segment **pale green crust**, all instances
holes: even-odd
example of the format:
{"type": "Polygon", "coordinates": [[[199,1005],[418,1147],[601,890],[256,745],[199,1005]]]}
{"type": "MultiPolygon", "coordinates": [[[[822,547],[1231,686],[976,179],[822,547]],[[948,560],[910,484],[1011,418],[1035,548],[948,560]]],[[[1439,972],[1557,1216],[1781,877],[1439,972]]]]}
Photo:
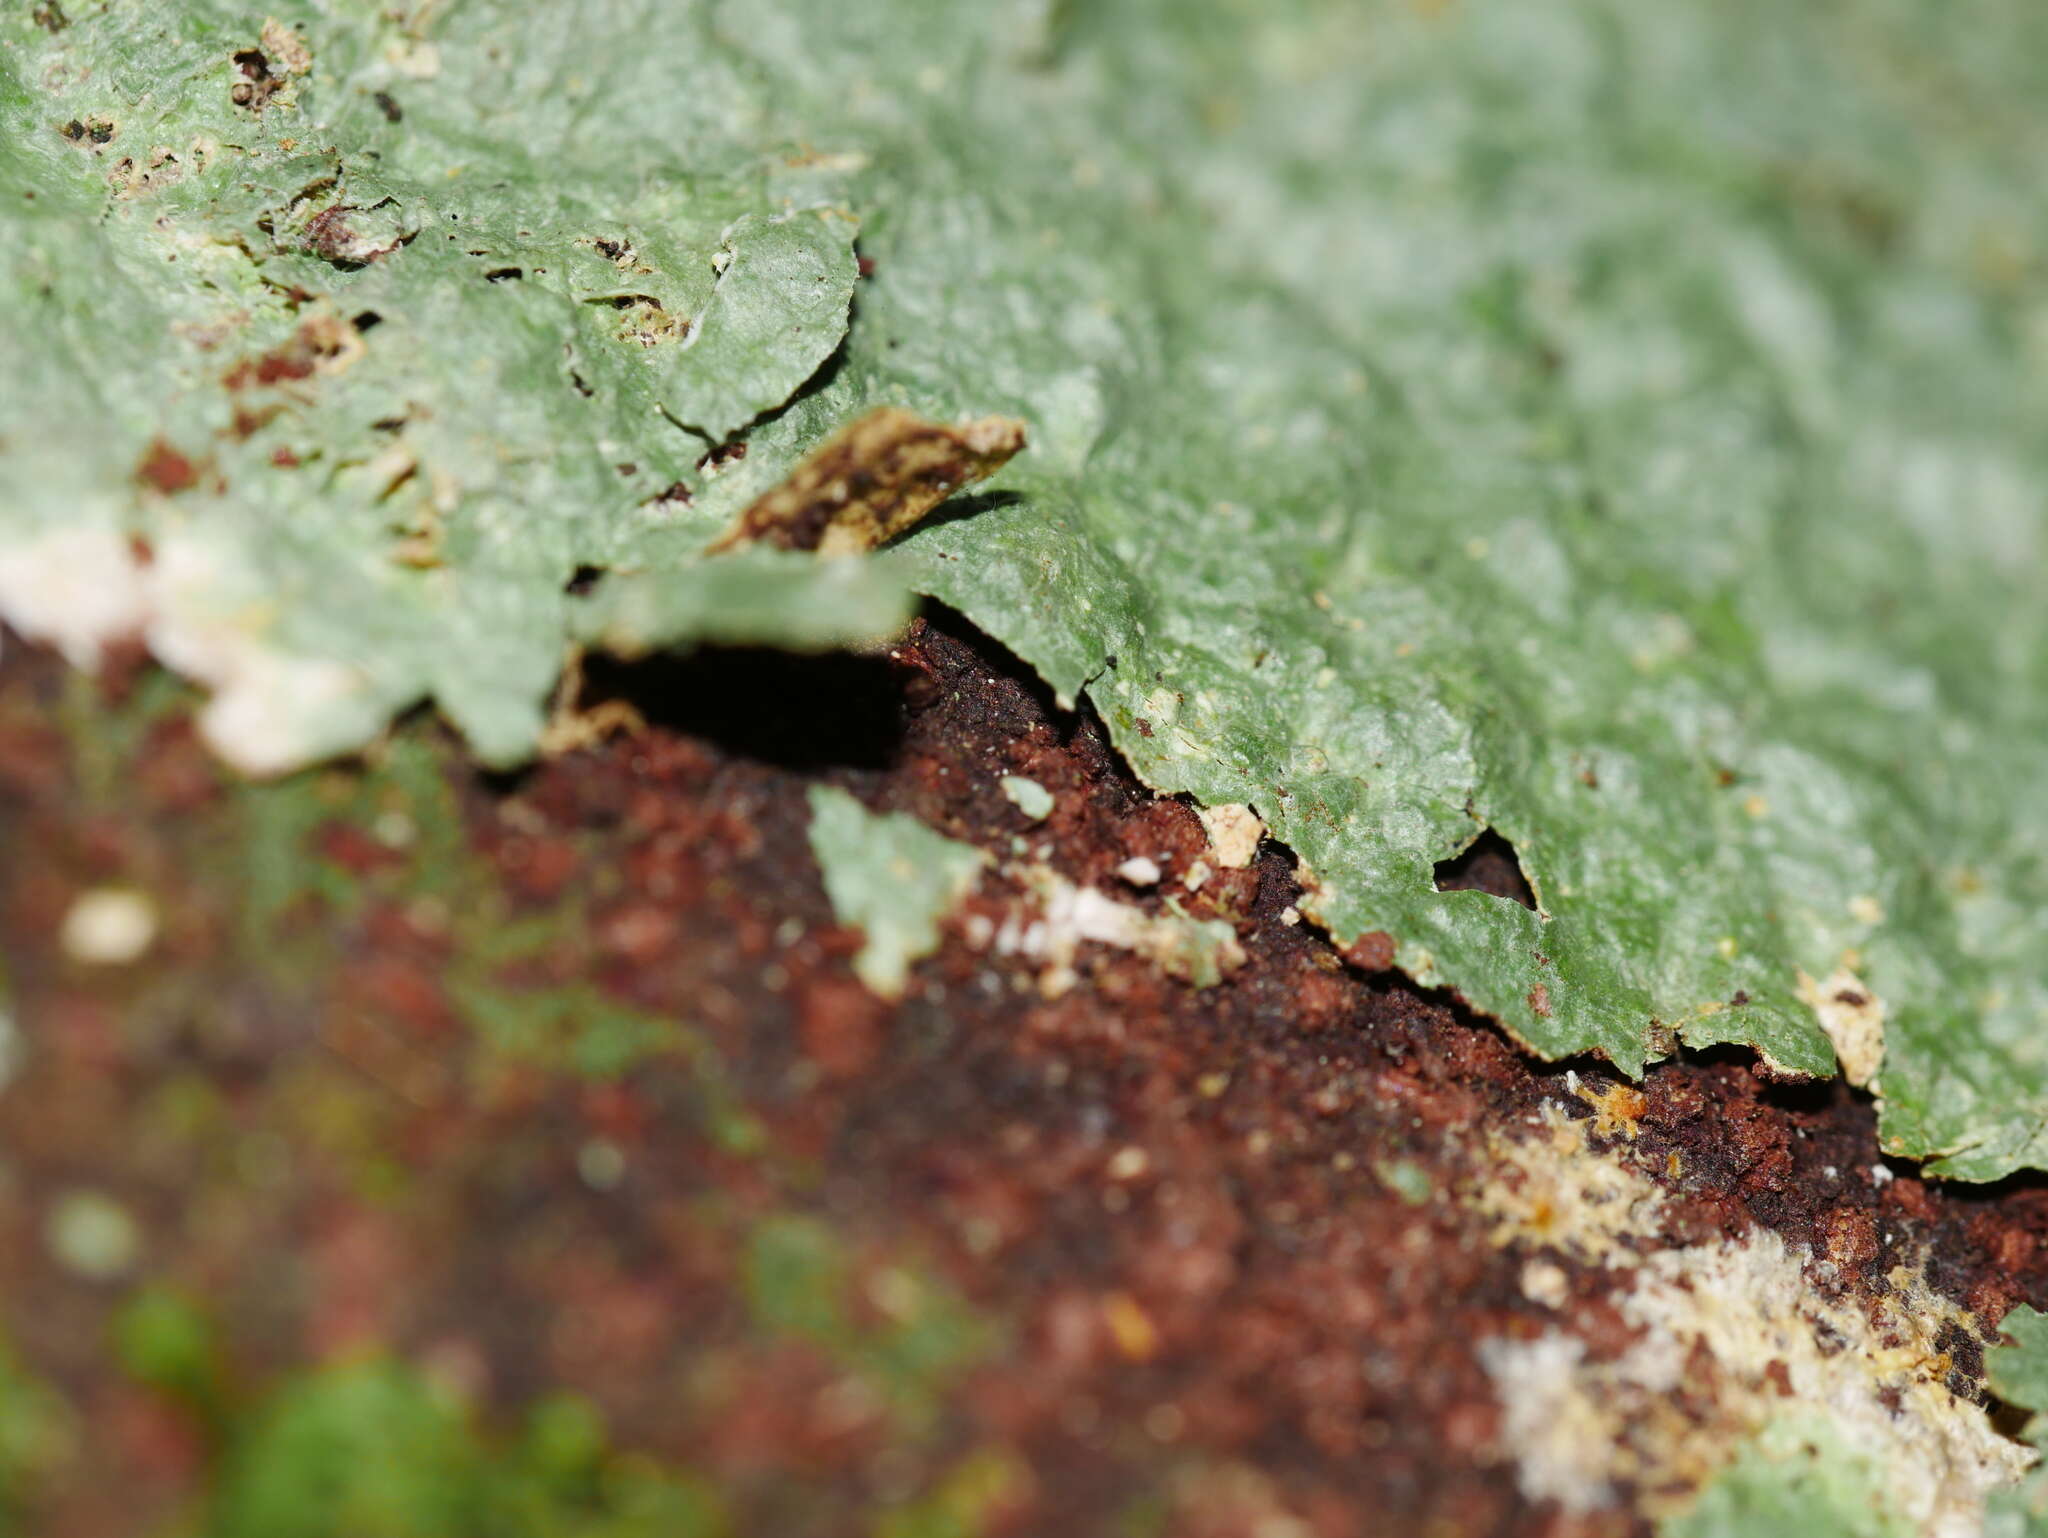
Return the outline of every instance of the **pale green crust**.
{"type": "MultiPolygon", "coordinates": [[[[0,547],[83,522],[202,552],[201,619],[259,629],[263,663],[217,673],[312,702],[253,761],[345,749],[430,694],[493,762],[530,752],[566,641],[585,633],[562,586],[579,567],[688,571],[709,539],[828,434],[871,406],[1022,418],[1032,445],[981,494],[884,555],[876,576],[943,598],[1102,715],[1138,772],[1160,790],[1255,807],[1316,884],[1304,909],[1342,944],[1384,930],[1409,974],[1451,988],[1545,1056],[1597,1051],[1632,1073],[1679,1044],[1743,1043],[1789,1074],[1832,1073],[1835,1055],[1799,984],[1845,972],[1882,1006],[1884,1147],[1970,1180],[2048,1164],[2048,816],[2048,605],[2042,605],[2048,268],[2037,158],[2048,14],[2019,0],[1973,6],[1967,27],[1929,0],[1842,7],[1554,0],[1525,5],[765,3],[472,3],[388,14],[339,0],[280,9],[311,61],[254,109],[231,100],[265,16],[212,3],[119,1],[52,31],[9,17],[0,98],[0,297],[20,360],[0,391],[0,547]],[[360,354],[266,393],[222,383],[238,362],[290,347],[310,317],[372,313],[360,354]],[[1543,910],[1434,886],[1430,871],[1490,826],[1512,841],[1543,910]],[[188,487],[136,479],[157,439],[192,462],[188,487]],[[748,458],[698,469],[709,444],[745,427],[748,458]],[[873,270],[847,327],[855,222],[873,270]],[[281,670],[272,655],[344,662],[348,678],[281,670]],[[239,406],[282,408],[242,438],[239,406]]],[[[644,627],[648,644],[703,634],[687,594],[644,627]]],[[[809,574],[791,565],[792,601],[750,608],[759,640],[804,607],[809,574]]],[[[164,650],[194,654],[184,612],[164,650]]]]}

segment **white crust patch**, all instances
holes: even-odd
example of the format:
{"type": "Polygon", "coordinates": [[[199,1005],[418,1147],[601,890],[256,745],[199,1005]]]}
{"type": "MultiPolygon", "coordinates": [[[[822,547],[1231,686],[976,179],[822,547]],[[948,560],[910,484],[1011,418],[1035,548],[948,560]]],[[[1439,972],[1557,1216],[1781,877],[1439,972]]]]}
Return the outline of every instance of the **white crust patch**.
{"type": "Polygon", "coordinates": [[[202,735],[227,762],[247,773],[266,776],[294,769],[373,734],[395,702],[373,696],[370,679],[347,663],[293,654],[267,641],[273,615],[264,604],[223,602],[219,593],[235,591],[240,577],[217,549],[193,537],[159,540],[153,561],[143,563],[120,532],[102,528],[57,531],[0,552],[0,617],[27,639],[51,645],[82,671],[96,671],[109,644],[140,636],[160,662],[215,691],[198,719],[202,735]]]}
{"type": "MultiPolygon", "coordinates": [[[[1816,1414],[1880,1469],[1888,1508],[1927,1538],[1971,1538],[1981,1532],[1986,1495],[2017,1480],[2037,1455],[1998,1434],[1983,1409],[1949,1393],[1944,1334],[1959,1329],[1982,1338],[1980,1323],[1904,1266],[1893,1269],[1878,1297],[1827,1296],[1808,1279],[1809,1254],[1762,1230],[1728,1241],[1639,1252],[1631,1241],[1655,1239],[1668,1199],[1633,1163],[1589,1146],[1584,1126],[1550,1105],[1534,1132],[1488,1134],[1483,1151],[1495,1174],[1473,1184],[1467,1199],[1493,1221],[1496,1242],[1530,1246],[1627,1273],[1612,1302],[1641,1337],[1618,1354],[1601,1359],[1567,1329],[1552,1327],[1532,1339],[1491,1339],[1478,1348],[1502,1404],[1501,1451],[1515,1463],[1522,1492],[1576,1514],[1614,1505],[1625,1485],[1642,1513],[1656,1520],[1679,1513],[1764,1428],[1789,1413],[1816,1414]]],[[[1546,1304],[1561,1291],[1546,1277],[1536,1290],[1546,1304]]]]}
{"type": "Polygon", "coordinates": [[[1081,944],[1091,942],[1129,951],[1149,959],[1163,971],[1200,987],[1211,986],[1242,965],[1247,957],[1230,924],[1221,920],[1198,920],[1176,912],[1153,914],[1092,887],[1078,886],[1042,865],[1006,869],[1030,890],[1040,912],[1014,911],[985,939],[999,954],[1021,956],[1040,964],[1039,989],[1046,998],[1058,997],[1079,981],[1075,966],[1081,944]]]}
{"type": "Polygon", "coordinates": [[[123,534],[109,528],[77,528],[47,532],[23,544],[0,550],[0,616],[24,638],[57,648],[73,666],[88,672],[97,670],[107,645],[140,634],[148,614],[148,595],[141,571],[123,534]]]}

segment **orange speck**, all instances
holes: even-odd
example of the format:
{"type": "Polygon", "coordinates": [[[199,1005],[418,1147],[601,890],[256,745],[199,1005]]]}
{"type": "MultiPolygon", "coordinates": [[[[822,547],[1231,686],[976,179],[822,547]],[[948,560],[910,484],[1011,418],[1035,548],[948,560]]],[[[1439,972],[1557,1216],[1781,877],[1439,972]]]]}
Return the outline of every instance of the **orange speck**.
{"type": "Polygon", "coordinates": [[[1128,1360],[1141,1363],[1149,1360],[1157,1353],[1160,1343],[1157,1329],[1141,1306],[1127,1293],[1119,1291],[1105,1297],[1102,1304],[1104,1318],[1119,1349],[1128,1360]]]}
{"type": "Polygon", "coordinates": [[[1598,1091],[1584,1085],[1577,1086],[1574,1092],[1594,1110],[1592,1132],[1602,1136],[1623,1136],[1632,1140],[1637,1136],[1639,1120],[1647,1109],[1647,1099],[1641,1092],[1626,1084],[1615,1084],[1598,1091]]]}

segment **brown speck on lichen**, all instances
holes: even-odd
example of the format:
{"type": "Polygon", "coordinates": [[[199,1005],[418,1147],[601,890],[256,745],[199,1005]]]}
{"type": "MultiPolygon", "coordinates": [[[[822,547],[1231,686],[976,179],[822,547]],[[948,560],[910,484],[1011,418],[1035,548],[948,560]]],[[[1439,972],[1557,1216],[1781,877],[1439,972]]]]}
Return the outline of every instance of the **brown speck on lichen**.
{"type": "Polygon", "coordinates": [[[356,326],[338,316],[323,312],[308,316],[286,342],[271,351],[238,361],[223,375],[223,383],[230,391],[279,386],[317,376],[342,373],[368,351],[356,326]]]}
{"type": "Polygon", "coordinates": [[[71,119],[58,126],[59,134],[75,145],[97,147],[106,145],[116,137],[117,127],[111,119],[92,115],[84,119],[71,119]]]}
{"type": "Polygon", "coordinates": [[[1541,1018],[1550,1018],[1553,1013],[1547,984],[1538,983],[1529,990],[1527,997],[1528,1006],[1534,1014],[1541,1018]]]}
{"type": "Polygon", "coordinates": [[[349,205],[335,205],[318,212],[306,224],[303,237],[305,247],[323,259],[343,266],[359,266],[389,255],[404,244],[404,237],[393,234],[382,236],[367,234],[350,222],[350,216],[361,211],[349,205]]]}
{"type": "Polygon", "coordinates": [[[640,261],[636,249],[630,239],[623,237],[594,236],[580,239],[578,244],[591,246],[603,257],[624,272],[647,273],[655,270],[640,261]]]}
{"type": "Polygon", "coordinates": [[[659,299],[645,294],[618,295],[608,301],[619,314],[617,335],[621,341],[632,342],[647,348],[683,339],[689,328],[688,319],[674,314],[666,309],[659,299]]]}
{"type": "Polygon", "coordinates": [[[761,496],[740,514],[732,528],[709,548],[714,552],[753,542],[829,555],[850,554],[872,549],[909,530],[946,497],[991,475],[1025,445],[1025,425],[1011,418],[989,417],[957,425],[940,424],[898,407],[881,407],[850,423],[805,459],[781,485],[761,496]]]}
{"type": "Polygon", "coordinates": [[[192,460],[163,439],[159,438],[151,441],[136,467],[136,477],[143,484],[167,495],[188,490],[197,485],[200,477],[198,468],[192,460]]]}

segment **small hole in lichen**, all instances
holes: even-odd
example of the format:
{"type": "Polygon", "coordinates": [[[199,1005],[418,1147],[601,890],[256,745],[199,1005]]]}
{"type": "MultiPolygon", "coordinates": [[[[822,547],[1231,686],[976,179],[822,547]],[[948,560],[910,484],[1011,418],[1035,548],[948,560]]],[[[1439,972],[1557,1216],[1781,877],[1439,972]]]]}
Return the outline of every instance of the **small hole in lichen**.
{"type": "Polygon", "coordinates": [[[1511,842],[1489,827],[1473,843],[1456,855],[1435,864],[1434,875],[1436,889],[1443,892],[1471,890],[1514,901],[1534,911],[1538,909],[1534,893],[1511,842]]]}
{"type": "Polygon", "coordinates": [[[486,282],[497,283],[524,279],[523,269],[517,267],[502,267],[485,272],[486,282]]]}
{"type": "Polygon", "coordinates": [[[383,318],[377,311],[367,309],[353,316],[352,323],[358,334],[366,333],[381,323],[383,318]]]}

